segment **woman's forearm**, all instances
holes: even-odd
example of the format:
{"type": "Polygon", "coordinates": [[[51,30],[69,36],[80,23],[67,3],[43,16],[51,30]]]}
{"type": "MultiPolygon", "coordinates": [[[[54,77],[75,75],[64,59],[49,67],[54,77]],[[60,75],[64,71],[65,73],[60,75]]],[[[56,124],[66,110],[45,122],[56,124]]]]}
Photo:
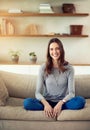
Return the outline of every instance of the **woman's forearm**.
{"type": "Polygon", "coordinates": [[[42,99],[41,102],[44,106],[49,105],[49,103],[44,99],[42,99]]]}

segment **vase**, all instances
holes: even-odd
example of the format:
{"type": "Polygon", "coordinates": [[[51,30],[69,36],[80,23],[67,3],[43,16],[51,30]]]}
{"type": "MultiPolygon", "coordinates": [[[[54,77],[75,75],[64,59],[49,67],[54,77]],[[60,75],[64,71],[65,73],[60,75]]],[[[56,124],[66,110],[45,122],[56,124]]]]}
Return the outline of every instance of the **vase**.
{"type": "Polygon", "coordinates": [[[12,55],[12,57],[11,58],[13,63],[18,63],[19,59],[19,56],[17,55],[12,55]]]}
{"type": "Polygon", "coordinates": [[[30,62],[32,63],[36,63],[37,59],[37,56],[30,56],[30,62]]]}

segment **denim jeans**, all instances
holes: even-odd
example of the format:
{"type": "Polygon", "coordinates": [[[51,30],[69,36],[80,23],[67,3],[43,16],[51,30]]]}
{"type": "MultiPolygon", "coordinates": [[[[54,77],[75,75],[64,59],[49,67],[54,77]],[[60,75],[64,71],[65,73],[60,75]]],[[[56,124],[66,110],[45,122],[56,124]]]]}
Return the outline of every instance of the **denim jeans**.
{"type": "MultiPolygon", "coordinates": [[[[76,110],[84,108],[86,102],[84,98],[81,96],[77,96],[71,99],[65,103],[63,104],[62,109],[62,110],[67,109],[76,110]]],[[[36,111],[34,110],[38,111],[37,110],[41,111],[39,110],[44,110],[44,106],[43,105],[40,101],[35,98],[26,98],[25,100],[24,98],[23,106],[24,104],[24,109],[29,110],[31,110],[36,111]]],[[[48,101],[48,100],[46,101],[53,107],[58,103],[56,102],[48,101]]]]}

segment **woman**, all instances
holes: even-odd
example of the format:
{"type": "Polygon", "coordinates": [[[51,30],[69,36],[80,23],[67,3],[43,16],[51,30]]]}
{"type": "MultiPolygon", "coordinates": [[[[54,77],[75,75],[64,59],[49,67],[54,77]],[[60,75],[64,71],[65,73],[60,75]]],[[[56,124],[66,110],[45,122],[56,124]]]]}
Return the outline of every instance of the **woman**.
{"type": "Polygon", "coordinates": [[[72,66],[65,60],[65,54],[63,46],[60,40],[56,38],[54,38],[49,41],[49,42],[47,50],[47,58],[46,63],[41,66],[39,74],[38,79],[35,96],[37,97],[35,99],[29,98],[25,99],[24,102],[24,108],[27,110],[44,110],[46,116],[53,118],[58,116],[63,109],[71,109],[75,110],[83,108],[85,105],[85,100],[83,97],[79,96],[75,97],[75,93],[74,78],[74,70],[72,66]]]}

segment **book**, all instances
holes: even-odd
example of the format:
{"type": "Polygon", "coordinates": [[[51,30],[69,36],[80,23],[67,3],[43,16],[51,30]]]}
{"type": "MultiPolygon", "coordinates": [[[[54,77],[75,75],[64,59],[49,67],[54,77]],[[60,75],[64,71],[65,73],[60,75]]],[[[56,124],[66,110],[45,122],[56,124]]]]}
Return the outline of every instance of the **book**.
{"type": "Polygon", "coordinates": [[[40,4],[39,9],[40,13],[53,13],[52,9],[51,8],[50,4],[40,4]]]}
{"type": "Polygon", "coordinates": [[[3,18],[2,20],[1,29],[1,34],[4,35],[8,35],[6,34],[11,35],[15,33],[15,31],[14,33],[15,29],[12,23],[7,19],[3,18]]]}

